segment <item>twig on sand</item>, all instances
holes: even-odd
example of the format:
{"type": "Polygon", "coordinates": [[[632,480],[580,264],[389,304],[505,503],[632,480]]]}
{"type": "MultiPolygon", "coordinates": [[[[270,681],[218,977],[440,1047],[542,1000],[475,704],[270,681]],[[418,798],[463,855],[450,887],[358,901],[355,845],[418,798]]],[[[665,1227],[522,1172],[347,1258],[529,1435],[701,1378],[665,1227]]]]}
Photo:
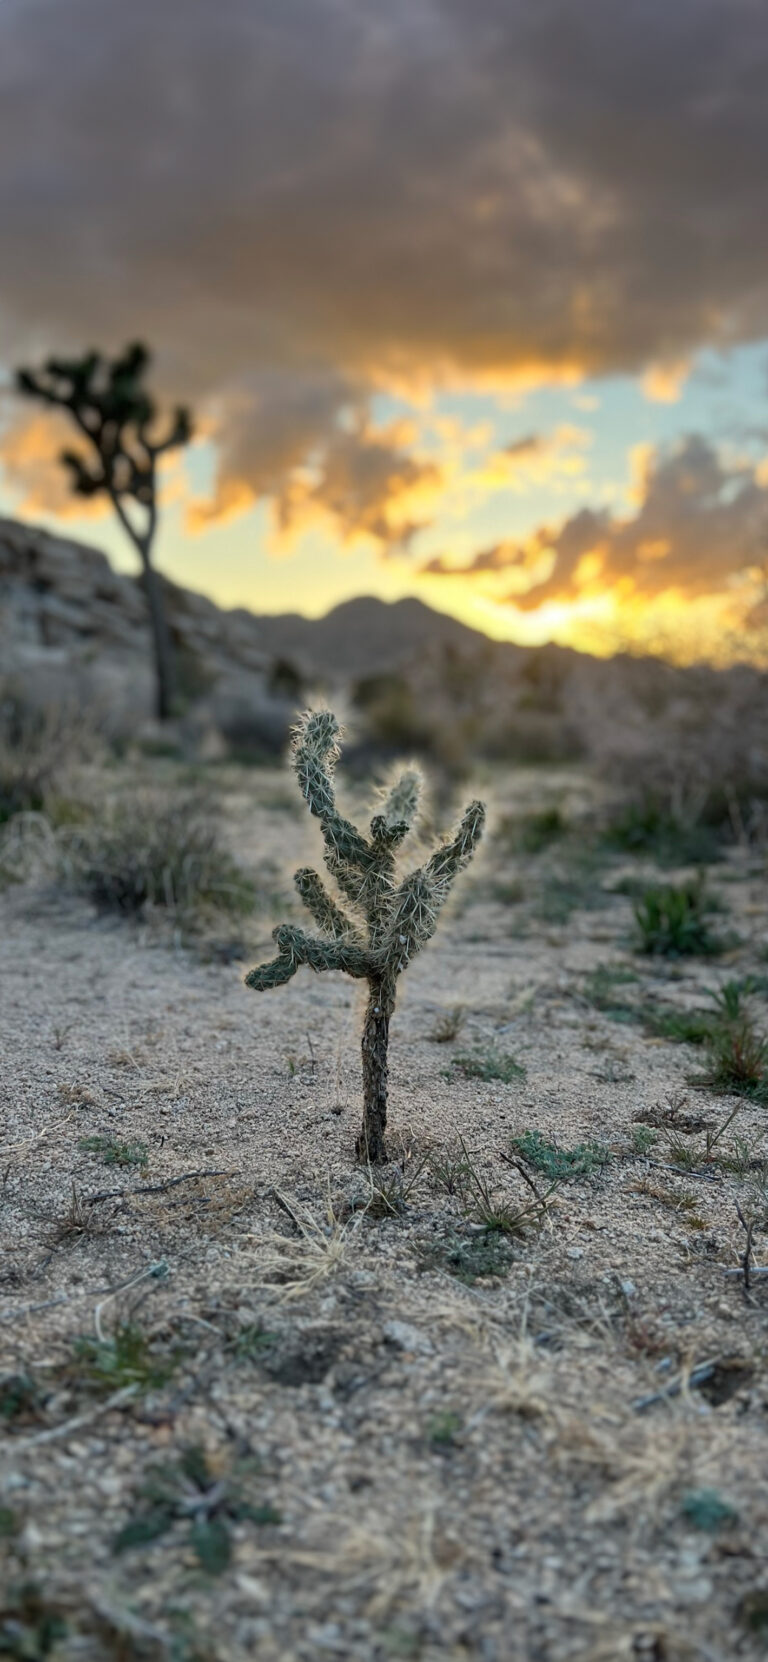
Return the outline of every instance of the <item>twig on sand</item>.
{"type": "Polygon", "coordinates": [[[56,1440],[82,1428],[107,1413],[122,1406],[137,1394],[139,1387],[136,1382],[122,1388],[86,1412],[80,1414],[57,1426],[51,1427],[22,1440],[14,1440],[11,1446],[14,1456],[27,1450],[56,1440]]]}
{"type": "Polygon", "coordinates": [[[156,1184],[103,1191],[83,1197],[85,1203],[91,1205],[110,1199],[131,1197],[137,1195],[161,1193],[185,1182],[208,1177],[233,1175],[233,1173],[222,1168],[210,1170],[206,1168],[185,1173],[156,1184]]]}
{"type": "Polygon", "coordinates": [[[681,1373],[667,1385],[656,1391],[635,1399],[632,1404],[634,1411],[640,1413],[659,1402],[678,1396],[685,1385],[697,1387],[708,1382],[712,1377],[718,1364],[715,1360],[701,1363],[687,1374],[681,1373]]]}
{"type": "Polygon", "coordinates": [[[136,1285],[141,1281],[149,1277],[164,1278],[169,1272],[168,1264],[162,1259],[133,1274],[115,1286],[107,1285],[94,1288],[79,1289],[75,1292],[62,1293],[46,1300],[28,1304],[19,1308],[10,1308],[0,1313],[0,1322],[5,1323],[23,1319],[44,1310],[57,1307],[75,1300],[103,1294],[111,1297],[136,1285]]]}
{"type": "Polygon", "coordinates": [[[741,1225],[745,1232],[746,1238],[745,1248],[742,1260],[742,1268],[744,1287],[747,1294],[750,1290],[752,1267],[751,1263],[755,1225],[754,1218],[747,1221],[738,1200],[735,1204],[738,1218],[741,1225]]]}

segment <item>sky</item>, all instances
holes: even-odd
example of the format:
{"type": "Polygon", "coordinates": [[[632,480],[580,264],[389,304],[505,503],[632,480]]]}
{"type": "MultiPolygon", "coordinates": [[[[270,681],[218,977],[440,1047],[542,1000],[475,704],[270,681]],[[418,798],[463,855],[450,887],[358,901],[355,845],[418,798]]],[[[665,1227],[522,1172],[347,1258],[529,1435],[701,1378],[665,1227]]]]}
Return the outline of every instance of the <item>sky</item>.
{"type": "Polygon", "coordinates": [[[132,0],[0,0],[0,510],[101,546],[126,571],[134,556],[103,505],[73,500],[58,459],[66,428],[12,392],[14,367],[94,346],[112,353],[136,337],[150,344],[159,401],[188,401],[197,417],[195,442],[165,470],[158,563],[171,577],[228,605],[319,615],[354,594],[415,595],[496,637],[534,644],[551,639],[596,652],[651,647],[682,659],[766,658],[768,600],[768,6],[762,0],[381,0],[132,0]]]}

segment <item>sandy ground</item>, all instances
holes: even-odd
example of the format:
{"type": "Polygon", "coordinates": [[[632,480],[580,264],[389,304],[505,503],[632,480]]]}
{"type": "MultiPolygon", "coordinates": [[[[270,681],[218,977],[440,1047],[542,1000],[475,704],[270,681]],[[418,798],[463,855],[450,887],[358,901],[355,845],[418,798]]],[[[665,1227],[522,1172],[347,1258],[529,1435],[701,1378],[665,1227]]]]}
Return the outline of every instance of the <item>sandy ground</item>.
{"type": "MultiPolygon", "coordinates": [[[[243,971],[266,950],[278,903],[251,925],[252,957],[177,945],[164,925],[105,920],[51,886],[15,886],[0,896],[0,1181],[0,1553],[5,1561],[0,1656],[73,1659],[168,1657],[177,1662],[399,1657],[539,1662],[757,1658],[768,1651],[768,1499],[766,1494],[768,1279],[747,1292],[736,1275],[745,1240],[735,1207],[758,1216],[767,1109],[744,1104],[735,1127],[751,1147],[749,1170],[677,1171],[664,1136],[640,1152],[632,1142],[641,1116],[722,1123],[736,1100],[690,1086],[702,1058],[593,1007],[586,978],[599,965],[626,966],[640,978],[618,992],[689,1008],[729,978],[764,971],[768,900],[763,862],[737,851],[711,874],[741,941],[721,959],[647,960],[631,950],[632,901],[603,893],[625,869],[607,862],[587,871],[574,852],[514,857],[493,834],[441,931],[404,979],[391,1042],[391,1163],[377,1193],[351,1159],[359,1112],[356,990],[340,978],[302,973],[284,990],[257,997],[242,986],[243,971]],[[609,1164],[556,1188],[543,1219],[503,1242],[489,1273],[469,1282],[452,1273],[486,1242],[476,1194],[451,1194],[462,1137],[476,1175],[497,1203],[523,1209],[534,1197],[507,1159],[511,1137],[533,1128],[566,1147],[592,1140],[608,1146],[609,1164]],[[515,1057],[526,1073],[510,1083],[463,1077],[451,1056],[490,1047],[515,1057]],[[114,1366],[115,1336],[128,1327],[144,1347],[140,1365],[114,1366]],[[114,1550],[127,1525],[157,1517],[165,1505],[165,1528],[114,1550]],[[139,1164],[113,1165],[85,1139],[125,1143],[139,1164]],[[455,1006],[465,1007],[458,1036],[439,1044],[430,1035],[455,1006]],[[564,871],[590,905],[551,906],[564,871]],[[206,1476],[192,1479],[189,1449],[203,1449],[206,1476]]],[[[266,772],[232,778],[227,817],[233,845],[257,870],[272,858],[275,893],[296,862],[319,858],[317,829],[292,808],[289,781],[266,772]]],[[[491,781],[497,819],[556,798],[577,809],[591,788],[577,773],[491,781]]]]}

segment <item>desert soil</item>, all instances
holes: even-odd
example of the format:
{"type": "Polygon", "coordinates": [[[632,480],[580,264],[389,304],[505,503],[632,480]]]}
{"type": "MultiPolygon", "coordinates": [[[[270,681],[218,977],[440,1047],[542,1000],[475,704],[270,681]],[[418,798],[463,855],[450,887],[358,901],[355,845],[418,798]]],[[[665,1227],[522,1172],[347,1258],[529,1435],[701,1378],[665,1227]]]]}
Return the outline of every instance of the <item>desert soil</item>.
{"type": "MultiPolygon", "coordinates": [[[[671,1132],[698,1148],[739,1101],[690,1084],[702,1057],[594,1006],[588,976],[603,964],[635,973],[619,995],[696,1008],[728,979],[765,972],[768,906],[764,861],[738,848],[710,873],[738,939],[720,959],[653,960],[633,950],[631,897],[605,893],[639,863],[587,862],[577,848],[514,855],[494,829],[435,940],[404,977],[391,1039],[391,1165],[373,1178],[352,1164],[358,1120],[357,989],[339,977],[301,972],[287,988],[258,997],[243,986],[244,969],[266,953],[294,865],[319,858],[319,835],[278,772],[227,774],[227,820],[233,848],[264,880],[266,896],[240,960],[226,939],[180,943],[163,920],[108,920],[48,882],[13,886],[0,895],[0,1181],[0,1554],[4,1560],[0,1655],[70,1659],[171,1658],[176,1662],[392,1657],[537,1662],[759,1658],[768,1650],[768,1493],[766,1489],[768,1280],[739,1278],[746,1218],[760,1205],[768,1109],[746,1102],[720,1146],[742,1151],[737,1172],[702,1158],[678,1170],[671,1132]],[[562,1146],[602,1143],[610,1159],[555,1188],[541,1217],[522,1173],[508,1162],[511,1138],[533,1128],[562,1146]],[[510,1081],[465,1077],[452,1056],[512,1055],[526,1071],[510,1081]],[[519,1233],[488,1235],[481,1222],[480,1183],[498,1208],[530,1211],[519,1233]],[[138,1363],[115,1363],[116,1335],[138,1335],[138,1363]],[[464,1007],[456,1037],[437,1043],[433,1033],[456,1007],[464,1007]],[[107,1164],[110,1139],[139,1164],[107,1164]]],[[[496,822],[557,801],[578,815],[594,787],[575,771],[490,780],[496,822]]]]}

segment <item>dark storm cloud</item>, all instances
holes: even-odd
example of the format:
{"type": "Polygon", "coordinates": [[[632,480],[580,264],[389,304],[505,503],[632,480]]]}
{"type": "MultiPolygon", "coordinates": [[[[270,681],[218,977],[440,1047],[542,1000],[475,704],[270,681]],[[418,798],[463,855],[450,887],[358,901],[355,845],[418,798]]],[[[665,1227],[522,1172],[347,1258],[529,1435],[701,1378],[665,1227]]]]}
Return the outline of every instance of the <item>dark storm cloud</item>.
{"type": "MultiPolygon", "coordinates": [[[[95,338],[114,345],[137,333],[158,344],[167,389],[196,399],[243,402],[253,373],[298,382],[295,456],[304,421],[300,393],[308,373],[318,391],[328,443],[347,404],[394,377],[402,384],[637,369],[674,360],[702,344],[768,333],[768,99],[768,6],[750,0],[472,0],[200,0],[8,0],[0,9],[0,352],[6,361],[95,338]]],[[[265,447],[251,446],[253,490],[271,473],[271,441],[256,401],[254,413],[265,447]]],[[[225,453],[221,485],[235,488],[225,453]]]]}

